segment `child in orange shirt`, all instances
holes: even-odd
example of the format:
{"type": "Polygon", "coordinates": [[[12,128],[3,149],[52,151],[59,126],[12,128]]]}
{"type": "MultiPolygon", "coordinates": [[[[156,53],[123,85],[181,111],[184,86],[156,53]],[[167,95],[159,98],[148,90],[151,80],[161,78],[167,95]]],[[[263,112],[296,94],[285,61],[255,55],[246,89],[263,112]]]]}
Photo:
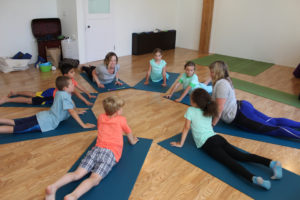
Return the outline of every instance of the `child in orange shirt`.
{"type": "Polygon", "coordinates": [[[65,200],[72,199],[77,199],[93,187],[99,184],[100,181],[110,172],[112,168],[121,158],[123,147],[123,132],[125,132],[130,144],[133,145],[138,142],[138,138],[137,138],[131,134],[131,130],[127,124],[125,117],[121,116],[122,112],[122,107],[124,106],[125,102],[114,95],[113,97],[109,97],[103,100],[103,106],[105,110],[105,114],[100,114],[98,118],[98,133],[96,146],[89,151],[81,162],[78,168],[74,171],[66,174],[53,184],[48,186],[46,189],[46,200],[54,200],[57,189],[73,181],[79,180],[88,173],[92,172],[89,178],[85,180],[71,193],[64,197],[65,200]]]}

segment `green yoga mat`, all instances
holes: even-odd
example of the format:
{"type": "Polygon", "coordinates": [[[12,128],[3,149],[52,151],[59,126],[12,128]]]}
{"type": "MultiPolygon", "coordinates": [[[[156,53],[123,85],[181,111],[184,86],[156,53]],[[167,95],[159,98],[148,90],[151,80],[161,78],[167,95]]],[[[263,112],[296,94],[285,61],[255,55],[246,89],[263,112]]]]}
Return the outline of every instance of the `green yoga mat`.
{"type": "Polygon", "coordinates": [[[207,56],[200,58],[199,58],[192,60],[194,62],[199,65],[209,66],[212,62],[220,60],[224,61],[228,66],[230,71],[236,72],[248,75],[255,76],[259,74],[267,69],[273,65],[275,65],[273,63],[269,63],[252,60],[228,56],[218,54],[214,54],[212,55],[207,56]]]}
{"type": "Polygon", "coordinates": [[[298,100],[298,96],[290,94],[280,91],[266,87],[255,84],[249,82],[234,78],[231,78],[232,81],[235,89],[237,89],[245,91],[249,93],[256,94],[254,95],[260,96],[279,102],[289,105],[299,108],[300,108],[300,101],[298,100]]]}

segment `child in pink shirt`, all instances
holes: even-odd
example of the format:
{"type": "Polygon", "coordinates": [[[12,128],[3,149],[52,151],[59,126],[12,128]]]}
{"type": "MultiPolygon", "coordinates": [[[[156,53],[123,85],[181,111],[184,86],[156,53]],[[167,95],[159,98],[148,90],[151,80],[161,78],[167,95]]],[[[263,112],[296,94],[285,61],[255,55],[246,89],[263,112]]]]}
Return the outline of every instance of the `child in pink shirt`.
{"type": "Polygon", "coordinates": [[[85,180],[71,193],[64,197],[65,200],[72,199],[77,199],[93,187],[99,184],[102,179],[110,172],[112,168],[121,158],[123,146],[123,132],[126,133],[129,143],[133,145],[138,142],[138,138],[132,135],[131,130],[128,125],[125,117],[121,116],[123,107],[125,103],[123,100],[115,96],[109,97],[103,100],[103,106],[105,110],[105,114],[100,114],[98,118],[98,133],[96,146],[89,151],[81,162],[78,168],[74,171],[66,174],[53,184],[48,186],[46,189],[46,200],[54,200],[55,196],[56,190],[69,183],[80,179],[88,173],[92,172],[89,178],[85,180]]]}

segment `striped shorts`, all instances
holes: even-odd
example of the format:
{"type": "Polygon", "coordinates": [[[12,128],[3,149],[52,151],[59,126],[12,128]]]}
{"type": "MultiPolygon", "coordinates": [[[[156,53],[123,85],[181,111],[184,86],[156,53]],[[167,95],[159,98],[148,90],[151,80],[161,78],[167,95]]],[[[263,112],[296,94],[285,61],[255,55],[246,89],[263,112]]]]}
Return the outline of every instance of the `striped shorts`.
{"type": "Polygon", "coordinates": [[[85,169],[89,172],[92,172],[97,174],[101,176],[103,178],[102,179],[110,172],[112,168],[116,163],[116,161],[113,152],[110,150],[105,148],[95,147],[89,151],[81,162],[79,166],[80,167],[85,169]]]}

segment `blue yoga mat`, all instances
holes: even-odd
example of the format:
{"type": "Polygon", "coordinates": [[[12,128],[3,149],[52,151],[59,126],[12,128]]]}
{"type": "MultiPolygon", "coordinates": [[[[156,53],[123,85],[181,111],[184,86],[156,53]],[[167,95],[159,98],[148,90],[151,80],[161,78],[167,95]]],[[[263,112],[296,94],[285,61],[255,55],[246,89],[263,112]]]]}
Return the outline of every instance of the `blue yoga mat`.
{"type": "MultiPolygon", "coordinates": [[[[124,136],[124,144],[122,156],[120,160],[113,168],[106,177],[102,180],[98,186],[96,186],[82,196],[80,199],[89,200],[101,199],[118,200],[127,200],[129,197],[141,169],[150,147],[152,143],[152,140],[148,139],[139,138],[139,142],[133,146],[128,143],[126,136],[124,136]]],[[[56,194],[56,199],[63,199],[64,196],[70,193],[84,180],[89,176],[89,174],[79,180],[68,184],[59,189],[56,194]]],[[[69,171],[75,171],[87,152],[89,150],[95,145],[96,139],[81,157],[76,162],[69,171]]]]}
{"type": "MultiPolygon", "coordinates": [[[[300,181],[300,176],[297,175],[287,170],[283,169],[283,178],[279,180],[271,180],[272,187],[271,190],[267,191],[264,189],[251,183],[238,175],[237,175],[232,172],[227,168],[209,156],[203,151],[201,149],[197,149],[193,139],[191,133],[189,133],[185,142],[184,146],[182,148],[172,147],[170,144],[171,141],[180,141],[181,133],[175,136],[163,141],[158,144],[166,149],[203,170],[224,182],[251,197],[255,199],[259,199],[266,200],[266,199],[279,200],[285,199],[294,200],[299,199],[300,195],[299,185],[300,181]]],[[[261,165],[250,163],[240,163],[245,167],[254,174],[269,179],[270,176],[272,176],[272,170],[269,168],[261,165]]]]}
{"type": "MultiPolygon", "coordinates": [[[[179,98],[184,91],[184,89],[178,91],[174,93],[173,93],[172,97],[169,99],[174,101],[179,98]]],[[[180,103],[191,106],[190,100],[190,96],[188,93],[182,100],[180,103]]],[[[211,81],[210,83],[209,81],[208,85],[212,85],[211,81]]]]}
{"type": "Polygon", "coordinates": [[[167,80],[167,86],[165,87],[162,86],[163,81],[157,82],[152,82],[150,78],[149,80],[149,84],[148,85],[144,85],[146,78],[144,78],[138,83],[133,87],[136,89],[148,91],[155,92],[166,93],[176,80],[180,74],[178,73],[174,73],[168,72],[169,76],[169,78],[167,80]]]}
{"type": "MultiPolygon", "coordinates": [[[[4,103],[6,104],[2,104],[0,107],[2,106],[3,107],[51,107],[52,104],[39,105],[35,105],[23,103],[4,103]]],[[[77,108],[90,108],[93,106],[89,106],[87,105],[81,100],[76,96],[74,95],[72,95],[72,99],[74,102],[77,108]]],[[[96,100],[99,93],[89,93],[92,95],[97,97],[89,99],[87,95],[85,93],[81,93],[83,97],[84,97],[90,102],[94,104],[96,100]]]]}
{"type": "MultiPolygon", "coordinates": [[[[68,134],[76,133],[80,132],[93,130],[97,130],[97,128],[87,129],[82,128],[71,116],[68,119],[61,122],[58,127],[54,130],[42,133],[40,132],[25,133],[21,134],[0,134],[0,144],[4,144],[9,143],[23,141],[35,139],[43,138],[61,135],[68,134]]],[[[91,110],[87,110],[85,114],[79,115],[83,122],[86,123],[91,123],[97,125],[97,120],[92,111],[91,110]]]]}
{"type": "Polygon", "coordinates": [[[80,74],[94,89],[100,93],[108,92],[118,90],[124,89],[128,89],[132,87],[130,86],[123,81],[121,80],[119,80],[119,81],[124,84],[122,86],[116,85],[115,86],[115,81],[112,81],[114,82],[108,84],[104,84],[105,86],[105,88],[98,88],[97,84],[89,79],[86,73],[80,73],[80,74]]]}
{"type": "MultiPolygon", "coordinates": [[[[185,90],[179,90],[181,91],[174,92],[171,98],[169,99],[174,101],[179,98],[184,91],[185,90]]],[[[191,105],[190,102],[190,96],[188,93],[182,100],[180,103],[187,105],[191,106],[189,105],[191,105]]],[[[163,97],[167,99],[169,98],[163,97]]]]}
{"type": "Polygon", "coordinates": [[[220,120],[216,126],[214,127],[214,131],[217,132],[229,135],[231,135],[245,138],[274,144],[296,148],[300,149],[300,140],[298,139],[289,138],[285,137],[274,137],[262,134],[252,132],[248,132],[231,125],[225,123],[220,120]]]}

